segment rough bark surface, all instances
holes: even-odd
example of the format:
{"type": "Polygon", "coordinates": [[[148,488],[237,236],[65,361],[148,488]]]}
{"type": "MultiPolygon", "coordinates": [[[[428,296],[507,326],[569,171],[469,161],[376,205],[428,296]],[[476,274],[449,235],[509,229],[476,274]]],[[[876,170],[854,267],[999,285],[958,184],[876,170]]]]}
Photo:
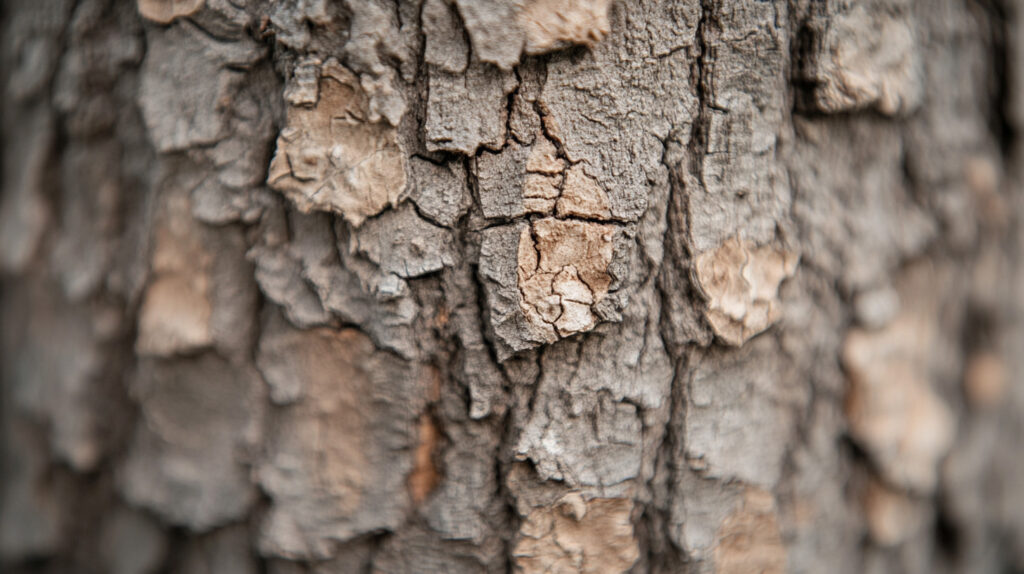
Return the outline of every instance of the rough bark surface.
{"type": "Polygon", "coordinates": [[[1024,566],[1024,175],[1018,131],[1024,127],[1024,3],[1011,0],[10,0],[2,3],[0,219],[0,568],[5,572],[189,573],[1008,572],[1024,566]]]}

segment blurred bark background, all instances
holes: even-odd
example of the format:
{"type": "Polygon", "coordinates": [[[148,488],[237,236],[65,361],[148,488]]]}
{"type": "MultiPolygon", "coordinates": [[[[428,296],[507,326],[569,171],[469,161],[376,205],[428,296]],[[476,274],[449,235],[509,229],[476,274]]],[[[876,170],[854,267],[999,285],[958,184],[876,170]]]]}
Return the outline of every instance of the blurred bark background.
{"type": "Polygon", "coordinates": [[[2,195],[0,199],[0,569],[6,572],[189,573],[507,572],[1024,572],[1024,195],[1018,129],[1024,122],[1024,4],[1002,0],[7,0],[2,13],[2,195]]]}

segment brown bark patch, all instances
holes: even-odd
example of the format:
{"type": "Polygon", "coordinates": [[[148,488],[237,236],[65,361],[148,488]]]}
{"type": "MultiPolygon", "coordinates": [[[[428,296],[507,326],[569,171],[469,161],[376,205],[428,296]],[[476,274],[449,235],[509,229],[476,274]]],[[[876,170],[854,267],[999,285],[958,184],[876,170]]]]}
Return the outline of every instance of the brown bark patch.
{"type": "Polygon", "coordinates": [[[419,443],[414,454],[414,467],[408,478],[408,488],[414,504],[419,506],[436,487],[440,481],[441,476],[434,462],[434,456],[440,440],[440,433],[432,417],[425,412],[419,419],[419,443]]]}
{"type": "Polygon", "coordinates": [[[751,488],[746,491],[742,505],[722,522],[717,535],[719,542],[714,551],[715,570],[716,574],[746,574],[754,572],[765,574],[780,574],[786,571],[786,554],[778,525],[775,501],[771,493],[758,489],[751,488]]]}
{"type": "MultiPolygon", "coordinates": [[[[303,212],[326,211],[340,214],[354,226],[359,226],[366,218],[377,214],[396,202],[406,183],[405,155],[398,147],[395,129],[385,123],[369,121],[369,101],[356,76],[332,59],[321,67],[315,105],[307,105],[313,98],[307,86],[298,87],[290,92],[293,104],[288,107],[287,124],[277,139],[277,149],[269,168],[268,184],[284,194],[303,212]]],[[[302,83],[309,84],[308,78],[300,78],[302,83]]]]}
{"type": "Polygon", "coordinates": [[[863,502],[869,533],[876,543],[884,547],[893,547],[907,541],[920,530],[924,522],[920,509],[906,493],[891,489],[878,481],[872,481],[864,494],[863,502]]]}
{"type": "Polygon", "coordinates": [[[695,270],[696,283],[708,303],[704,314],[716,334],[728,344],[740,346],[750,338],[768,328],[779,318],[781,311],[778,299],[778,289],[782,281],[794,275],[799,258],[796,254],[770,246],[758,246],[752,242],[733,236],[716,249],[699,254],[696,259],[695,270]]]}
{"type": "Polygon", "coordinates": [[[140,312],[136,350],[142,354],[167,356],[172,354],[189,352],[212,344],[213,338],[210,325],[212,306],[209,296],[211,255],[201,243],[202,234],[201,225],[192,218],[189,198],[185,194],[177,193],[166,196],[159,211],[155,228],[155,244],[151,262],[153,278],[145,292],[140,312]]]}
{"type": "MultiPolygon", "coordinates": [[[[258,481],[273,501],[262,527],[260,545],[263,555],[326,560],[335,554],[337,544],[371,531],[394,528],[404,520],[410,505],[410,473],[414,473],[416,455],[427,455],[436,441],[428,427],[417,440],[416,431],[432,385],[425,372],[391,354],[377,350],[369,337],[354,329],[333,330],[325,328],[302,331],[293,330],[278,316],[265,325],[256,360],[270,387],[272,400],[282,405],[276,412],[274,437],[268,442],[266,459],[258,466],[258,481]]],[[[429,491],[430,471],[424,469],[416,480],[419,496],[429,491]]]]}
{"type": "Polygon", "coordinates": [[[535,0],[527,3],[517,17],[517,22],[525,34],[526,42],[524,51],[528,54],[538,54],[558,49],[574,44],[590,45],[600,41],[610,30],[608,11],[610,0],[535,0]]]}
{"type": "Polygon", "coordinates": [[[1005,395],[1008,377],[1005,364],[1002,359],[997,353],[989,351],[984,351],[973,354],[969,359],[964,378],[965,392],[971,405],[978,408],[992,408],[997,406],[1005,395]]]}
{"type": "Polygon", "coordinates": [[[518,541],[513,552],[517,572],[553,574],[627,572],[639,558],[639,549],[630,518],[634,501],[624,499],[600,498],[585,500],[579,493],[571,493],[552,506],[532,510],[520,527],[518,541]]]}
{"type": "Polygon", "coordinates": [[[606,192],[595,180],[584,173],[582,165],[575,165],[567,173],[561,196],[558,201],[557,208],[559,217],[577,217],[585,219],[602,220],[607,220],[611,218],[610,203],[606,192]]]}
{"type": "Polygon", "coordinates": [[[904,312],[885,328],[875,332],[858,329],[851,330],[844,344],[842,359],[850,380],[846,411],[852,436],[865,448],[878,465],[883,476],[892,484],[929,492],[937,483],[937,464],[952,445],[955,433],[955,418],[951,411],[931,387],[928,371],[928,360],[935,341],[937,328],[930,314],[904,312]]]}
{"type": "Polygon", "coordinates": [[[168,24],[177,18],[186,17],[196,13],[205,4],[205,0],[138,0],[138,9],[141,16],[149,20],[162,24],[168,24]]]}
{"type": "Polygon", "coordinates": [[[552,339],[590,330],[596,325],[598,318],[591,308],[608,294],[611,278],[607,271],[613,255],[614,226],[580,221],[545,218],[535,222],[521,233],[518,251],[518,282],[522,297],[521,308],[531,324],[550,335],[552,339]]]}

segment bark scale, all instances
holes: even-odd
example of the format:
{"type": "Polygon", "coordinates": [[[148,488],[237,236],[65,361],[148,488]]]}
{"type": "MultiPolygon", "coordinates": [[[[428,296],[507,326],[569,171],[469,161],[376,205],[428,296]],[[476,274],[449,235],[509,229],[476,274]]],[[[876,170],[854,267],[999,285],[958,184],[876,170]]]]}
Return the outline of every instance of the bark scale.
{"type": "Polygon", "coordinates": [[[0,566],[12,572],[806,572],[968,572],[1024,570],[1024,385],[1024,226],[1017,127],[1024,122],[1024,11],[1013,0],[280,0],[16,0],[3,5],[3,145],[0,205],[0,421],[4,459],[0,479],[0,566]]]}

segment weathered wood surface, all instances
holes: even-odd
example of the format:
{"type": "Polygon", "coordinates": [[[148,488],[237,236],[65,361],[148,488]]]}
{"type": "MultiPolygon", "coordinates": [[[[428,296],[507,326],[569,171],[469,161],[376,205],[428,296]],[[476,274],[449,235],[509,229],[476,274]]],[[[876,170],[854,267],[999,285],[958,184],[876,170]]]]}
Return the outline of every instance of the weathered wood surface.
{"type": "Polygon", "coordinates": [[[1014,0],[10,0],[2,4],[2,194],[0,198],[0,569],[6,572],[216,573],[479,572],[987,572],[1024,570],[1024,178],[1017,135],[1024,126],[1024,5],[1014,0]]]}

